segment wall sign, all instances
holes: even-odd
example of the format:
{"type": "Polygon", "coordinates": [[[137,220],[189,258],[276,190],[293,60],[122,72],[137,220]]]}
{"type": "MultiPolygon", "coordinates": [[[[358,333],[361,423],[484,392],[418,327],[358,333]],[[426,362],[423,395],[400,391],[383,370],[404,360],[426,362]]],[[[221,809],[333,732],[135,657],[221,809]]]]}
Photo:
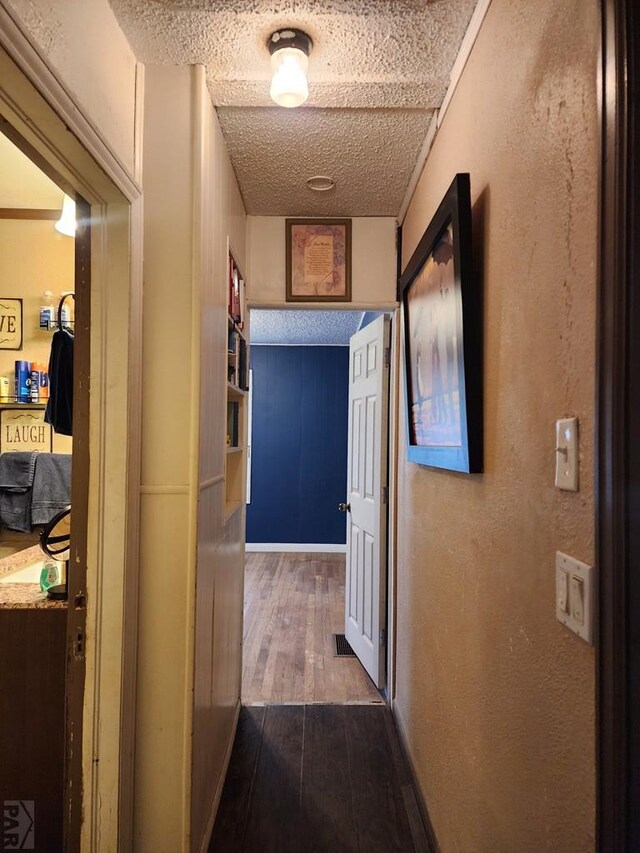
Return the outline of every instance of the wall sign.
{"type": "Polygon", "coordinates": [[[44,409],[37,409],[22,408],[18,409],[0,409],[0,452],[23,451],[31,451],[52,452],[52,442],[53,438],[51,426],[44,422],[44,409]]]}
{"type": "Polygon", "coordinates": [[[0,350],[21,350],[23,345],[23,300],[20,298],[6,298],[0,297],[0,350]]]}
{"type": "Polygon", "coordinates": [[[351,219],[286,219],[286,301],[341,302],[351,301],[351,219]]]}

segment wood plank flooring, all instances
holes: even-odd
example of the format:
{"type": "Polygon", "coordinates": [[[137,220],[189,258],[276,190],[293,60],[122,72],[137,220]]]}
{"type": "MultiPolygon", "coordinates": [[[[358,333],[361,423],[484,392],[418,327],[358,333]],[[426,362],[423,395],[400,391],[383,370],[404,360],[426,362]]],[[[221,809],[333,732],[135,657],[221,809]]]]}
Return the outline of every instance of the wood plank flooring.
{"type": "Polygon", "coordinates": [[[246,559],[242,699],[243,703],[322,702],[381,702],[381,696],[357,658],[333,658],[332,633],[344,633],[344,606],[345,556],[339,554],[249,553],[246,559]]]}
{"type": "Polygon", "coordinates": [[[428,853],[429,849],[407,768],[403,761],[393,720],[387,706],[357,705],[243,706],[234,746],[209,849],[209,853],[428,853]]]}

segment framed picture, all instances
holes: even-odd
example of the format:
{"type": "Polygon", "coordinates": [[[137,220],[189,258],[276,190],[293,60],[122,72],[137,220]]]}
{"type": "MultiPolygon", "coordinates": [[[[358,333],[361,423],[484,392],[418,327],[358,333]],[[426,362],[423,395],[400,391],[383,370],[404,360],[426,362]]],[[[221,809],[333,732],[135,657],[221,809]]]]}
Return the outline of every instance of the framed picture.
{"type": "Polygon", "coordinates": [[[53,438],[51,426],[44,421],[44,410],[25,407],[20,409],[0,409],[0,452],[23,451],[31,451],[52,452],[53,438]]]}
{"type": "Polygon", "coordinates": [[[419,464],[468,473],[481,472],[483,463],[482,362],[482,299],[472,275],[470,179],[468,174],[457,174],[419,243],[399,282],[399,297],[402,301],[404,318],[404,347],[408,460],[419,464]]]}
{"type": "Polygon", "coordinates": [[[21,350],[23,345],[23,302],[21,298],[6,298],[0,297],[0,350],[21,350]]]}
{"type": "Polygon", "coordinates": [[[297,302],[347,302],[351,301],[351,219],[286,219],[286,300],[297,302]]]}

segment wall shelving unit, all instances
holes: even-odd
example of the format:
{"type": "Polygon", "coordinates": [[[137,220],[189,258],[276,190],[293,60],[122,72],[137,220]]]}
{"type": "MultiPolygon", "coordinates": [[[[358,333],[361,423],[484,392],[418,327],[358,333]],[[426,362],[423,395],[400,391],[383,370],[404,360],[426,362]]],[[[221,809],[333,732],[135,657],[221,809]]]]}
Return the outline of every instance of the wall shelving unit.
{"type": "Polygon", "coordinates": [[[229,246],[228,255],[228,294],[226,402],[227,414],[225,471],[225,494],[224,517],[225,522],[242,507],[246,499],[246,458],[247,398],[249,371],[249,349],[246,331],[246,306],[245,279],[229,246]]]}

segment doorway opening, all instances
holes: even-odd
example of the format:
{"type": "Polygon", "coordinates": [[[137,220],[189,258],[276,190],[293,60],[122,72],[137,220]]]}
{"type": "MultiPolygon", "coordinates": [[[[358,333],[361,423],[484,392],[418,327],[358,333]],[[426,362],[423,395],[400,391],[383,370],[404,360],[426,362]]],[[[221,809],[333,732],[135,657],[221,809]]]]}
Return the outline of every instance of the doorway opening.
{"type": "Polygon", "coordinates": [[[29,847],[29,831],[46,840],[49,850],[61,850],[72,832],[71,823],[80,818],[81,801],[71,790],[81,785],[82,768],[73,743],[81,740],[84,681],[83,639],[86,628],[86,544],[88,485],[88,394],[82,378],[88,371],[89,349],[90,264],[88,207],[79,196],[76,205],[60,185],[28,156],[29,146],[15,134],[0,133],[0,272],[5,285],[0,304],[0,624],[2,749],[2,788],[4,800],[21,804],[15,815],[7,815],[25,835],[21,846],[29,847]],[[64,543],[50,547],[52,531],[64,533],[64,543]],[[74,653],[67,655],[69,637],[75,637],[74,653]]]}
{"type": "MultiPolygon", "coordinates": [[[[74,365],[72,502],[69,586],[64,614],[63,701],[64,754],[62,845],[46,832],[42,813],[35,807],[34,831],[48,850],[80,851],[101,844],[118,849],[127,847],[132,831],[133,728],[135,721],[135,640],[137,632],[137,558],[138,550],[140,379],[139,373],[141,268],[141,195],[139,187],[33,47],[10,17],[3,21],[0,50],[0,131],[64,192],[76,201],[76,233],[74,257],[74,365]]],[[[50,634],[39,631],[36,642],[27,651],[47,668],[50,634]]],[[[39,729],[46,732],[51,725],[47,707],[29,701],[28,713],[37,715],[39,729]]],[[[23,746],[29,741],[26,734],[14,746],[22,751],[16,765],[20,772],[29,769],[23,746]]],[[[31,614],[50,612],[45,608],[31,608],[31,614]]],[[[31,680],[35,670],[17,674],[31,680]]],[[[39,304],[48,282],[40,286],[39,304]]]]}
{"type": "MultiPolygon", "coordinates": [[[[338,654],[350,630],[347,612],[350,588],[354,625],[367,618],[364,634],[374,631],[362,608],[370,608],[373,594],[383,625],[375,630],[376,653],[385,661],[386,637],[380,635],[386,624],[386,508],[384,501],[388,436],[386,412],[378,422],[371,416],[366,426],[366,402],[353,399],[354,358],[366,374],[366,349],[358,348],[358,339],[372,334],[375,324],[388,329],[389,320],[380,312],[341,309],[249,309],[251,360],[250,420],[247,426],[248,464],[242,703],[383,703],[384,676],[375,671],[373,680],[367,672],[362,650],[356,649],[360,656],[338,654]],[[383,519],[382,565],[373,566],[374,538],[353,527],[350,494],[366,486],[372,493],[379,488],[375,504],[383,519]],[[378,474],[382,481],[373,485],[373,453],[379,453],[378,474]],[[383,434],[384,453],[372,441],[376,429],[383,434]],[[383,579],[382,589],[377,589],[373,580],[374,569],[383,579]],[[370,467],[355,454],[372,454],[370,467]],[[348,564],[353,563],[353,584],[348,583],[348,564]]],[[[377,366],[388,381],[388,368],[382,346],[377,366]]],[[[375,358],[369,356],[369,373],[373,375],[375,358]]],[[[375,404],[386,409],[386,399],[375,404]]]]}

